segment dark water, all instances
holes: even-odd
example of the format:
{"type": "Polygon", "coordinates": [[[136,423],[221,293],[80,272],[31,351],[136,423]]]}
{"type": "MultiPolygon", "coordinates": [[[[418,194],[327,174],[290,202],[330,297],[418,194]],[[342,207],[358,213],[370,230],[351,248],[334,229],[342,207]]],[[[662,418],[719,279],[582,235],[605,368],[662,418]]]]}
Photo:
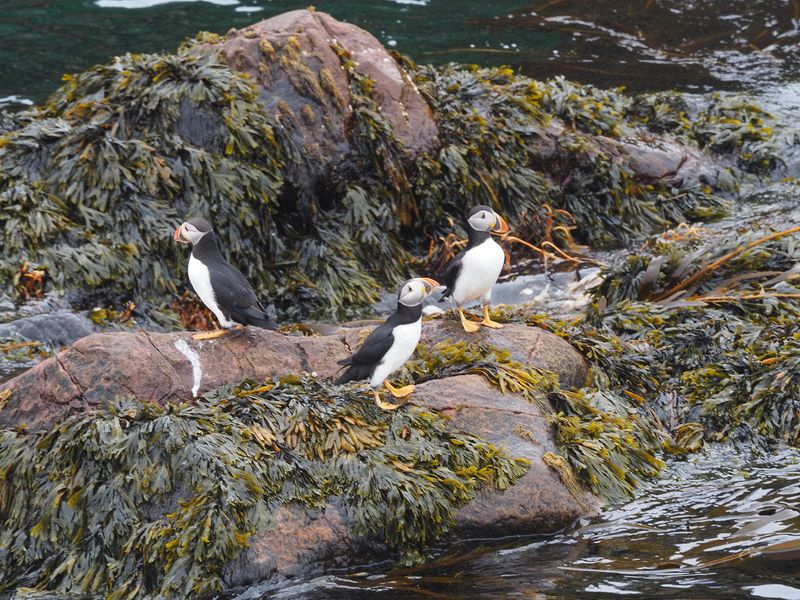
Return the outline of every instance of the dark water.
{"type": "Polygon", "coordinates": [[[627,595],[643,598],[723,599],[740,598],[800,599],[800,451],[787,450],[767,456],[718,447],[681,462],[672,462],[660,480],[642,491],[637,499],[607,511],[600,519],[559,535],[488,544],[443,557],[438,562],[415,571],[391,572],[381,568],[331,575],[279,588],[251,588],[236,600],[260,598],[326,600],[401,600],[491,598],[606,598],[627,595]]]}
{"type": "MultiPolygon", "coordinates": [[[[508,64],[536,78],[560,74],[584,82],[626,87],[633,90],[679,89],[693,91],[740,88],[762,88],[765,84],[796,78],[800,72],[800,0],[538,0],[332,0],[315,2],[317,8],[370,30],[384,44],[423,62],[472,62],[485,65],[508,64]]],[[[198,30],[222,32],[292,9],[305,8],[310,0],[219,0],[174,2],[167,0],[0,0],[0,105],[21,101],[42,101],[57,86],[63,73],[80,71],[120,53],[171,50],[198,30]]]]}

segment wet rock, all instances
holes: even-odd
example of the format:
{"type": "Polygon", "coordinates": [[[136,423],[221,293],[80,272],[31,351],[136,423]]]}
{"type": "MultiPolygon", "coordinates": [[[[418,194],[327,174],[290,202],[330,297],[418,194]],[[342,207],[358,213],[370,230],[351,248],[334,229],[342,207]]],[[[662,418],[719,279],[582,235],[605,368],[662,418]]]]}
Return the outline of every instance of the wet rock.
{"type": "Polygon", "coordinates": [[[263,582],[275,583],[286,579],[303,577],[324,572],[328,568],[352,566],[368,556],[373,560],[389,556],[388,548],[377,540],[356,539],[348,529],[346,510],[338,498],[332,498],[323,509],[310,510],[298,504],[279,507],[274,514],[274,527],[264,534],[251,539],[249,548],[225,567],[223,578],[227,586],[233,588],[263,582]]]}
{"type": "MultiPolygon", "coordinates": [[[[29,430],[48,429],[64,414],[90,410],[117,396],[131,395],[160,403],[190,401],[197,395],[225,384],[249,379],[262,380],[291,373],[310,372],[322,377],[332,377],[340,370],[337,361],[349,355],[367,333],[367,329],[344,329],[335,335],[310,337],[290,336],[249,327],[245,333],[214,340],[196,341],[189,332],[162,334],[144,332],[95,334],[81,339],[69,348],[0,386],[0,391],[11,388],[12,394],[0,416],[0,428],[25,424],[29,430]]],[[[515,359],[556,372],[565,387],[583,385],[587,367],[584,357],[565,341],[546,331],[510,323],[504,330],[482,330],[475,335],[487,343],[509,349],[515,359]]],[[[459,340],[464,334],[457,322],[444,319],[425,322],[422,343],[432,343],[446,339],[459,340]]]]}
{"type": "Polygon", "coordinates": [[[597,138],[602,148],[616,152],[625,157],[635,173],[643,182],[652,184],[661,183],[681,188],[700,186],[707,186],[720,189],[725,192],[731,192],[736,186],[728,181],[728,173],[720,162],[719,157],[714,157],[696,148],[663,138],[645,137],[637,139],[629,139],[622,142],[605,138],[597,138]]]}
{"type": "MultiPolygon", "coordinates": [[[[557,451],[552,439],[549,424],[541,408],[515,395],[504,395],[479,375],[463,375],[424,383],[418,386],[413,398],[415,404],[448,416],[454,427],[480,436],[506,450],[510,455],[529,459],[530,468],[526,475],[507,491],[482,491],[475,500],[456,514],[451,536],[457,538],[482,538],[535,533],[548,533],[563,528],[581,516],[593,513],[597,507],[597,500],[589,494],[578,497],[573,496],[543,460],[543,454],[557,451]]],[[[253,540],[249,549],[226,569],[226,583],[233,587],[261,581],[278,581],[286,578],[321,573],[333,566],[353,565],[368,559],[372,561],[389,554],[379,541],[353,537],[347,526],[348,516],[341,504],[334,499],[324,509],[310,510],[297,506],[280,508],[275,528],[253,540]]]]}
{"type": "Polygon", "coordinates": [[[0,324],[0,339],[10,339],[26,341],[39,341],[50,347],[57,348],[69,345],[82,338],[91,334],[95,329],[92,321],[85,316],[65,310],[59,310],[54,312],[35,315],[21,318],[5,323],[0,324]]]}
{"type": "Polygon", "coordinates": [[[24,317],[70,310],[70,303],[64,296],[57,293],[52,293],[42,299],[30,300],[19,305],[10,298],[4,295],[0,296],[0,322],[6,322],[24,317]]]}
{"type": "Polygon", "coordinates": [[[4,295],[0,294],[0,318],[4,318],[6,314],[7,315],[12,314],[15,310],[15,303],[11,299],[4,295]]]}
{"type": "Polygon", "coordinates": [[[800,131],[791,129],[781,136],[777,145],[781,159],[781,163],[779,171],[785,178],[800,178],[800,131]]]}

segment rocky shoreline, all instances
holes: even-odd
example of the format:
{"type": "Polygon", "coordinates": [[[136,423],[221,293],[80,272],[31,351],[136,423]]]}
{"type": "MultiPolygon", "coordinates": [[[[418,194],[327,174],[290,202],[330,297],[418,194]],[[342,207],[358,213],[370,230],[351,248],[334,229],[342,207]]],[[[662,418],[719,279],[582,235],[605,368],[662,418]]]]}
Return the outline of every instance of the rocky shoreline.
{"type": "Polygon", "coordinates": [[[423,562],[433,541],[553,532],[634,491],[641,480],[659,476],[662,454],[682,455],[719,440],[798,444],[797,223],[778,233],[743,227],[726,236],[699,225],[729,212],[742,182],[797,177],[800,147],[789,132],[775,133],[771,115],[739,98],[625,94],[564,81],[535,82],[504,68],[424,67],[387,52],[369,33],[314,11],[294,11],[226,35],[200,34],[172,55],[128,55],[71,78],[44,105],[0,119],[1,275],[10,295],[51,298],[67,290],[71,301],[53,312],[0,324],[0,342],[33,336],[55,354],[0,387],[0,593],[22,587],[123,597],[203,596],[259,581],[279,581],[383,556],[402,564],[423,562]],[[640,245],[604,266],[581,314],[565,323],[538,313],[536,306],[498,307],[494,314],[507,328],[465,336],[449,317],[425,320],[422,344],[399,378],[418,387],[412,402],[392,415],[378,412],[358,386],[334,387],[328,380],[368,330],[330,325],[322,336],[300,322],[310,315],[340,320],[374,303],[380,290],[417,268],[434,269],[456,248],[447,219],[461,215],[467,199],[497,206],[551,263],[593,264],[578,246],[640,245]],[[202,321],[183,298],[182,261],[167,233],[188,212],[212,216],[232,256],[284,323],[284,334],[249,329],[238,336],[201,343],[176,330],[202,321]],[[149,323],[168,332],[138,331],[135,324],[149,323]]]}
{"type": "MultiPolygon", "coordinates": [[[[230,389],[230,382],[251,381],[233,394],[248,401],[273,388],[281,390],[302,376],[324,381],[337,371],[336,359],[348,355],[351,347],[369,330],[347,329],[328,336],[289,336],[269,331],[249,329],[239,336],[200,342],[192,340],[190,333],[156,334],[147,332],[94,334],[0,386],[3,408],[0,412],[4,453],[14,457],[31,443],[49,447],[80,422],[79,430],[107,431],[96,442],[110,446],[90,460],[78,459],[83,468],[113,460],[113,444],[124,444],[137,410],[180,411],[196,402],[213,410],[208,398],[230,389]],[[147,399],[146,405],[135,404],[137,398],[147,399]]],[[[453,514],[448,534],[458,539],[553,532],[569,525],[579,516],[594,514],[602,501],[571,482],[549,462],[559,451],[548,412],[530,397],[496,385],[480,374],[481,363],[469,358],[454,374],[421,382],[410,403],[400,411],[421,419],[442,419],[453,445],[465,434],[502,460],[511,460],[522,469],[509,481],[495,480],[488,465],[466,466],[462,477],[477,477],[481,489],[453,514]]],[[[270,508],[269,527],[251,529],[242,553],[229,554],[218,575],[223,588],[320,572],[334,560],[342,566],[364,560],[365,547],[372,557],[393,555],[380,530],[361,534],[353,489],[341,489],[321,503],[279,502],[270,508]]],[[[541,382],[542,390],[583,385],[588,375],[586,360],[564,340],[542,329],[509,323],[504,330],[484,330],[469,341],[475,346],[509,354],[503,359],[548,374],[541,382]]],[[[313,427],[306,418],[306,426],[258,426],[258,437],[290,463],[303,460],[310,449],[291,432],[313,427]]],[[[165,514],[186,492],[179,473],[172,472],[172,501],[150,491],[136,504],[136,518],[153,525],[172,518],[165,514]]],[[[457,321],[438,319],[426,322],[422,344],[433,349],[450,345],[461,335],[457,321]]],[[[2,464],[6,489],[18,495],[30,493],[42,455],[22,473],[15,463],[2,464]]],[[[415,466],[410,455],[396,455],[389,465],[400,477],[410,472],[427,477],[423,466],[415,466]]],[[[85,502],[61,499],[78,511],[95,510],[88,490],[82,486],[70,494],[90,497],[85,502]]],[[[362,427],[382,427],[368,411],[352,422],[362,427]]],[[[157,457],[142,438],[138,451],[146,464],[157,457]]],[[[352,448],[342,439],[344,455],[361,456],[365,448],[352,448]]],[[[99,542],[108,554],[121,551],[109,538],[99,542]]],[[[35,512],[35,518],[58,521],[59,508],[50,516],[35,512]]],[[[348,386],[346,393],[367,397],[358,386],[348,386]]],[[[26,559],[16,555],[16,577],[26,559]]],[[[305,395],[299,402],[312,404],[321,400],[305,395]]],[[[211,576],[216,570],[209,564],[202,572],[211,576]]],[[[360,412],[365,405],[345,400],[360,412]]],[[[360,434],[351,434],[350,441],[366,439],[360,434]]],[[[109,474],[123,466],[106,465],[109,474]]],[[[67,479],[54,487],[76,485],[67,479]]],[[[88,540],[77,541],[77,548],[85,547],[88,540]]],[[[135,492],[118,490],[123,497],[135,492]]]]}

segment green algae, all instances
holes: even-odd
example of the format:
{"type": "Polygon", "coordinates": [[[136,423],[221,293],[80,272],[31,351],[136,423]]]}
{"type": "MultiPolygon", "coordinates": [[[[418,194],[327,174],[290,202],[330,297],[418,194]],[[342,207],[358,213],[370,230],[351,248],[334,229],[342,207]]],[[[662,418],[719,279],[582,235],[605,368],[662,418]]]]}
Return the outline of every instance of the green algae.
{"type": "Polygon", "coordinates": [[[426,546],[447,530],[456,511],[487,486],[505,490],[527,471],[525,461],[516,460],[477,437],[450,428],[443,419],[421,409],[405,408],[389,413],[376,407],[370,396],[301,377],[287,377],[276,385],[256,386],[250,383],[205,394],[196,404],[163,406],[133,399],[118,399],[96,413],[69,417],[48,433],[3,432],[0,436],[0,542],[1,590],[28,587],[65,593],[127,598],[209,596],[223,588],[222,568],[242,552],[252,537],[269,531],[275,508],[286,505],[320,509],[331,496],[340,497],[351,518],[352,534],[381,538],[405,563],[420,560],[426,546]]]}

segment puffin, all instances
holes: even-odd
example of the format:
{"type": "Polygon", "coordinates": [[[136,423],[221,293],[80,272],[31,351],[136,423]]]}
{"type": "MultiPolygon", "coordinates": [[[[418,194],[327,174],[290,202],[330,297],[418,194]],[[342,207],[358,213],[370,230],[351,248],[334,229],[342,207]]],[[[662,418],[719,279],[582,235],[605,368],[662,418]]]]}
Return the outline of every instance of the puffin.
{"type": "Polygon", "coordinates": [[[274,330],[279,326],[269,317],[246,278],[238,269],[227,262],[220,252],[216,236],[211,225],[206,219],[198,217],[183,222],[175,231],[173,239],[181,243],[192,243],[192,249],[188,266],[188,275],[193,288],[205,306],[214,313],[222,329],[215,331],[196,334],[192,338],[199,340],[220,337],[235,329],[241,330],[248,325],[274,330]]]}
{"type": "Polygon", "coordinates": [[[492,321],[489,315],[489,306],[491,299],[491,288],[496,283],[505,262],[504,250],[492,239],[491,234],[503,234],[509,231],[508,223],[489,206],[477,205],[467,215],[468,244],[465,250],[460,253],[449,263],[440,279],[446,288],[440,299],[451,297],[456,304],[463,329],[467,332],[477,332],[481,325],[492,328],[503,328],[502,324],[492,321]],[[466,318],[463,309],[464,303],[479,299],[483,306],[484,318],[480,325],[466,318]]]}
{"type": "Polygon", "coordinates": [[[382,401],[378,390],[383,386],[396,398],[404,398],[414,391],[413,385],[396,388],[388,381],[388,377],[399,368],[412,356],[421,336],[422,301],[440,285],[433,279],[423,277],[410,279],[402,284],[398,293],[396,311],[382,324],[372,331],[355,354],[336,363],[348,368],[336,381],[336,385],[368,378],[373,392],[376,404],[384,410],[392,410],[401,406],[382,401]]]}

